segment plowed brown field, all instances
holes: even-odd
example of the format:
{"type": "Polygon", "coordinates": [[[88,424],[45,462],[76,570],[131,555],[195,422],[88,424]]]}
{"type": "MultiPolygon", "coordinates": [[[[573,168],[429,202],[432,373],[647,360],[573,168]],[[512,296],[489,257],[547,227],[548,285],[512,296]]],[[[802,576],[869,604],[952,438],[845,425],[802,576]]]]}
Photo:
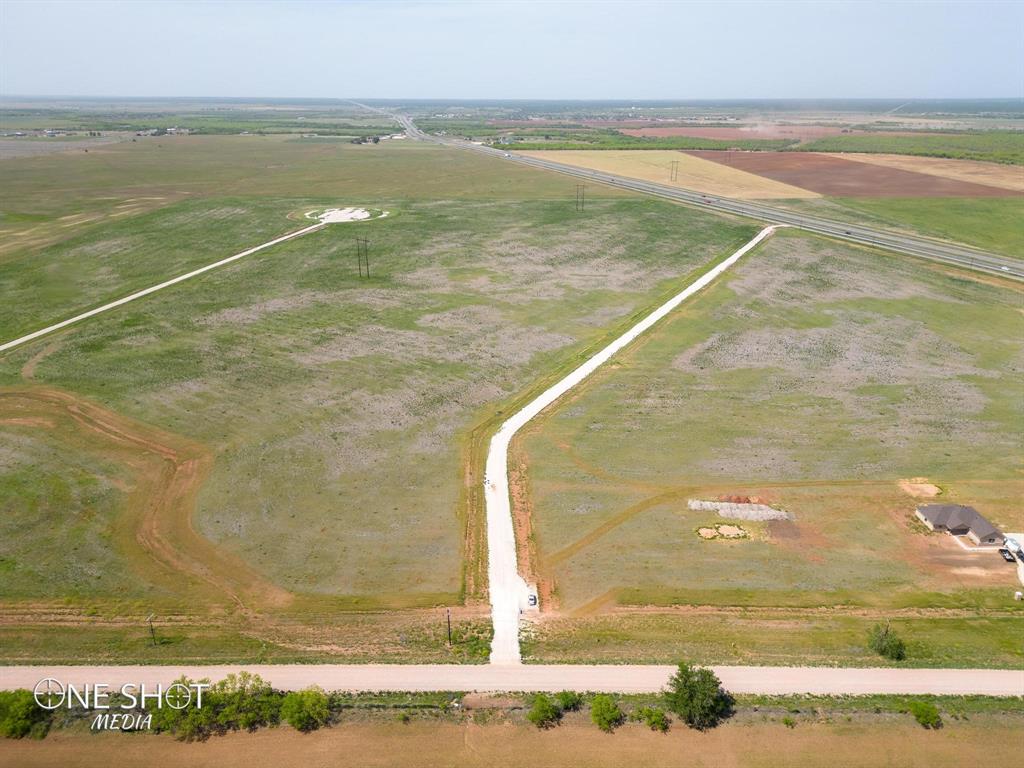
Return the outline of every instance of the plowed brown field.
{"type": "Polygon", "coordinates": [[[792,152],[758,152],[697,150],[686,152],[693,156],[824,195],[843,197],[1007,197],[1021,194],[1011,190],[896,168],[866,163],[818,153],[792,152]]]}

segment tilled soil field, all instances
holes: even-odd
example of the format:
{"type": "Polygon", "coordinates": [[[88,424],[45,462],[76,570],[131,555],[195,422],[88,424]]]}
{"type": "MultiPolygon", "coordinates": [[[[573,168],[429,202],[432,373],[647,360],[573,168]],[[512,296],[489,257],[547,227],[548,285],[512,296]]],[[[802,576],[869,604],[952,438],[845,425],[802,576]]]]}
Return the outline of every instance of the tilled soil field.
{"type": "Polygon", "coordinates": [[[875,165],[823,154],[800,152],[751,152],[741,151],[695,150],[687,154],[825,195],[844,197],[1006,197],[1020,195],[1011,190],[905,170],[898,168],[875,165]]]}

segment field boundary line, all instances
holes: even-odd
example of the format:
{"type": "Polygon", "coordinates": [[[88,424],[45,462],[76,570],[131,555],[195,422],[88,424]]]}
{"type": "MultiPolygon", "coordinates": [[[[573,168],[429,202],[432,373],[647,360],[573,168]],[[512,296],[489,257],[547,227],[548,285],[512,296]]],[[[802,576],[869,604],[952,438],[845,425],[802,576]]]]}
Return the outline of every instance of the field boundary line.
{"type": "Polygon", "coordinates": [[[111,302],[0,345],[0,353],[4,352],[41,337],[91,317],[115,308],[239,259],[275,245],[325,227],[326,222],[320,222],[277,238],[234,255],[220,260],[111,302]]]}
{"type": "Polygon", "coordinates": [[[710,269],[546,390],[505,421],[491,439],[487,456],[484,480],[484,493],[488,557],[488,583],[494,633],[490,657],[491,664],[506,665],[522,664],[519,637],[519,615],[528,605],[530,589],[519,573],[509,488],[508,465],[509,445],[514,435],[531,420],[581,382],[614,355],[656,324],[688,298],[701,290],[774,232],[778,225],[771,225],[766,227],[733,254],[710,269]]]}

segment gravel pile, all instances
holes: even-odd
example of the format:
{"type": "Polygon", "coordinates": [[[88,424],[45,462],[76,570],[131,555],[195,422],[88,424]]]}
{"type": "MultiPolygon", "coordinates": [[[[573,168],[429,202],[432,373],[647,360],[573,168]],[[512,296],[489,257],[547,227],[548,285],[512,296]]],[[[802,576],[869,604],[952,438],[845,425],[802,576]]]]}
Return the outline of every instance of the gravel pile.
{"type": "Polygon", "coordinates": [[[715,511],[723,518],[752,521],[788,520],[793,518],[787,512],[762,504],[695,500],[691,499],[688,504],[689,509],[696,511],[715,511]]]}

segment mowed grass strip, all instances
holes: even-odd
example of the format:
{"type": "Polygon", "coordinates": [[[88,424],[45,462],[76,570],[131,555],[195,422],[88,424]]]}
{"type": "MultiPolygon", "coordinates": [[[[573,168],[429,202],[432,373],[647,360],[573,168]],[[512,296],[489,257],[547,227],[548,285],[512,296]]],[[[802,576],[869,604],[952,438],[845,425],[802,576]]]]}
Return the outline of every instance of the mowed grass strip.
{"type": "Polygon", "coordinates": [[[545,413],[514,446],[528,473],[534,537],[543,577],[552,583],[555,607],[565,613],[606,610],[618,600],[658,604],[923,606],[946,594],[945,604],[988,608],[1011,605],[1016,572],[993,553],[983,556],[965,552],[943,536],[925,535],[909,521],[916,502],[896,485],[900,477],[926,476],[945,489],[943,499],[974,505],[1004,530],[1020,530],[1024,522],[1018,507],[1023,387],[1017,374],[1024,351],[1019,287],[1000,287],[882,254],[784,231],[589,381],[560,407],[545,413]],[[723,494],[757,495],[790,512],[794,520],[778,523],[731,521],[686,507],[689,498],[715,498],[723,494]],[[742,526],[747,536],[734,540],[702,540],[696,529],[727,521],[742,526]]]}

